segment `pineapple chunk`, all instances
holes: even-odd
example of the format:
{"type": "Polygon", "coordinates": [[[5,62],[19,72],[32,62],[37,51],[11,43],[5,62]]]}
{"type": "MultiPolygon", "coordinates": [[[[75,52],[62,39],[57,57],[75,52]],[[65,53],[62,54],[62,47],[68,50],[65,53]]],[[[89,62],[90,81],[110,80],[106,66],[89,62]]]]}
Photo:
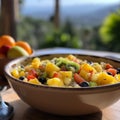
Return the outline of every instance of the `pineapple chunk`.
{"type": "Polygon", "coordinates": [[[108,73],[102,72],[100,73],[99,73],[96,81],[98,85],[104,85],[117,83],[117,81],[113,76],[106,74],[108,73]]]}
{"type": "Polygon", "coordinates": [[[46,66],[45,70],[48,75],[49,73],[49,75],[56,71],[56,72],[60,71],[60,68],[54,64],[50,62],[49,61],[46,65],[46,66]]]}
{"type": "Polygon", "coordinates": [[[52,86],[56,87],[54,86],[59,87],[65,86],[64,85],[64,84],[62,80],[58,78],[52,78],[47,80],[47,85],[52,86]]]}
{"type": "Polygon", "coordinates": [[[11,73],[15,78],[19,78],[19,73],[17,69],[13,69],[11,72],[11,73]]]}
{"type": "Polygon", "coordinates": [[[94,67],[97,72],[102,72],[103,71],[102,66],[98,63],[93,63],[92,67],[94,67]]]}
{"type": "Polygon", "coordinates": [[[85,80],[90,81],[93,75],[97,72],[94,67],[93,67],[90,65],[86,63],[82,65],[81,64],[81,69],[79,74],[81,74],[79,75],[85,79],[85,80]]]}
{"type": "Polygon", "coordinates": [[[114,76],[119,83],[120,81],[120,74],[117,74],[114,76]]]}
{"type": "Polygon", "coordinates": [[[31,65],[33,66],[31,67],[38,69],[36,68],[40,68],[38,67],[42,64],[41,63],[39,58],[34,58],[32,61],[31,65]]]}
{"type": "Polygon", "coordinates": [[[27,82],[30,83],[38,85],[42,85],[41,84],[38,80],[37,78],[33,78],[35,79],[31,79],[27,82]]]}
{"type": "Polygon", "coordinates": [[[72,81],[72,71],[61,71],[59,72],[61,76],[61,78],[63,81],[65,85],[69,85],[72,81]]]}
{"type": "Polygon", "coordinates": [[[62,78],[71,78],[72,80],[72,71],[60,71],[59,73],[61,74],[62,78]]]}

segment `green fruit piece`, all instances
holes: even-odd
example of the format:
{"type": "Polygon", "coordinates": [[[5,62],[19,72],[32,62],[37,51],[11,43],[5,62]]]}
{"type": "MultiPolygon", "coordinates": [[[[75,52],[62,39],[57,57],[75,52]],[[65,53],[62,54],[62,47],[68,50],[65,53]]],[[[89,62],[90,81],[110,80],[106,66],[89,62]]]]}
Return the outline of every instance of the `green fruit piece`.
{"type": "Polygon", "coordinates": [[[8,50],[7,57],[10,58],[15,58],[24,56],[28,56],[30,55],[26,52],[28,51],[25,51],[22,47],[16,46],[12,47],[12,48],[8,50]]]}

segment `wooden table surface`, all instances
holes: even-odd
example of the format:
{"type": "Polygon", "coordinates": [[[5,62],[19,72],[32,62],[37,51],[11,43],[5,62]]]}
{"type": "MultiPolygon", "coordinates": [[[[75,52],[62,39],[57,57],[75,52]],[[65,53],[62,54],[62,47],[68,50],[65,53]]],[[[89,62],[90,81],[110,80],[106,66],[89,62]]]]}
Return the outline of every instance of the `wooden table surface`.
{"type": "MultiPolygon", "coordinates": [[[[10,88],[2,93],[3,99],[5,101],[11,104],[14,108],[14,115],[12,119],[13,120],[62,120],[60,119],[67,120],[120,120],[120,100],[116,103],[109,107],[97,113],[89,115],[80,116],[74,117],[70,117],[60,116],[52,115],[45,113],[41,111],[36,110],[32,108],[21,100],[20,99],[17,95],[13,90],[14,89],[10,88]]],[[[104,56],[110,56],[120,58],[120,54],[119,53],[105,52],[103,50],[103,52],[84,50],[64,49],[60,48],[54,48],[56,49],[52,49],[40,50],[36,51],[36,55],[42,54],[53,53],[63,53],[67,52],[72,53],[72,52],[76,53],[87,54],[97,55],[104,56]]],[[[104,102],[104,99],[103,100],[104,102]]]]}
{"type": "Polygon", "coordinates": [[[5,101],[11,104],[14,108],[14,115],[12,119],[10,120],[62,120],[60,119],[65,120],[120,120],[120,100],[116,103],[109,107],[99,112],[94,114],[81,116],[73,117],[58,116],[49,114],[36,110],[32,108],[21,100],[13,90],[12,88],[11,88],[7,90],[2,93],[3,99],[5,101]]]}

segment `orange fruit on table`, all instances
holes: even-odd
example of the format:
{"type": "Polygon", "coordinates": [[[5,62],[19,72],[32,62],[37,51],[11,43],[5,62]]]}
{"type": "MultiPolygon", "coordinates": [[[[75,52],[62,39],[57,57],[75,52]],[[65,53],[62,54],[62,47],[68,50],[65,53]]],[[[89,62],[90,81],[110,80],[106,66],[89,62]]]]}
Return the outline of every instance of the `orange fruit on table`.
{"type": "Polygon", "coordinates": [[[28,45],[30,44],[24,41],[16,41],[15,45],[18,46],[22,47],[24,49],[30,54],[32,54],[32,49],[30,45],[28,45]]]}
{"type": "Polygon", "coordinates": [[[11,46],[11,47],[15,45],[15,41],[14,38],[9,35],[2,35],[0,38],[0,47],[4,45],[6,45],[11,46]]]}

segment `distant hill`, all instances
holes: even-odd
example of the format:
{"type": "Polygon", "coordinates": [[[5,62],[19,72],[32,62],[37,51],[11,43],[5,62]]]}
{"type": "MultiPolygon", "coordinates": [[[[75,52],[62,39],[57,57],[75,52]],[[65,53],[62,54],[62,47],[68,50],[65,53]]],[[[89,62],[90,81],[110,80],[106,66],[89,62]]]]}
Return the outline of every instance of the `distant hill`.
{"type": "MultiPolygon", "coordinates": [[[[81,5],[78,5],[63,7],[60,8],[61,20],[63,22],[65,22],[66,19],[70,19],[70,20],[73,24],[78,26],[79,25],[95,26],[100,25],[105,17],[112,12],[115,12],[119,7],[120,9],[120,5],[116,4],[113,5],[109,4],[111,5],[101,4],[85,4],[81,5]]],[[[54,8],[50,7],[33,7],[35,6],[29,7],[29,6],[27,7],[23,7],[21,11],[22,14],[26,16],[26,15],[29,16],[42,19],[45,20],[49,20],[50,16],[52,16],[54,13],[54,8]]]]}

